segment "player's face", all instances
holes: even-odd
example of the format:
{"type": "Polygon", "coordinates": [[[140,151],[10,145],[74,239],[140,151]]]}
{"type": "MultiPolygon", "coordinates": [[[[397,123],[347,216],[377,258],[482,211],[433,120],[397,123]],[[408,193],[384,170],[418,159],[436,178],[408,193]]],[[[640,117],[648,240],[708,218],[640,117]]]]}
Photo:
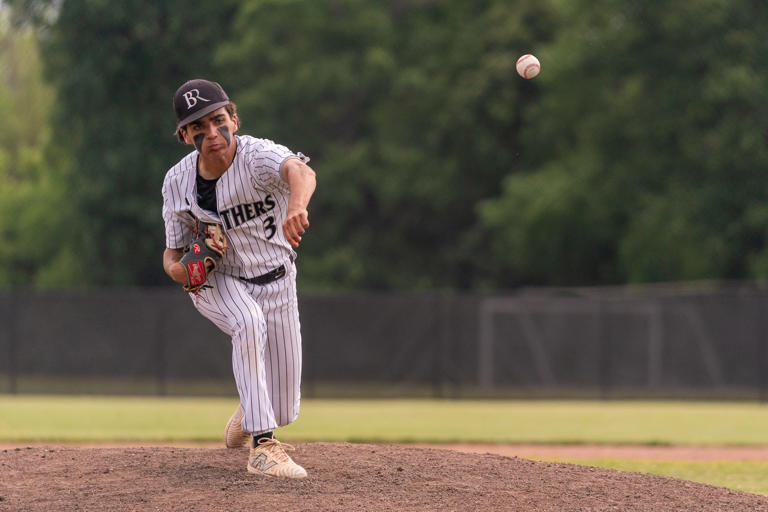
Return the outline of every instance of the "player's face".
{"type": "Polygon", "coordinates": [[[227,111],[225,106],[185,126],[183,130],[184,138],[187,144],[193,145],[203,155],[210,156],[220,153],[226,153],[231,149],[234,135],[237,130],[237,119],[236,114],[232,117],[227,111]]]}

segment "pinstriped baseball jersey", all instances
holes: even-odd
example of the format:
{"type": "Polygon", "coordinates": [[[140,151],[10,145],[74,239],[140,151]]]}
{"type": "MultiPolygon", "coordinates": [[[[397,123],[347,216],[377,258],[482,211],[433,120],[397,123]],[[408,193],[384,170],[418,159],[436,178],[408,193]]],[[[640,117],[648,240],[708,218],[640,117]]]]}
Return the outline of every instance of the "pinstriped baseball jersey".
{"type": "Polygon", "coordinates": [[[180,250],[192,241],[195,219],[222,224],[229,247],[220,265],[208,278],[208,287],[189,295],[199,312],[232,337],[232,366],[243,414],[242,427],[248,433],[263,433],[294,421],[299,411],[302,356],[296,282],[295,253],[285,237],[282,226],[286,216],[290,189],[281,176],[281,165],[289,158],[309,159],[269,140],[244,135],[235,137],[236,153],[230,166],[215,182],[216,211],[204,210],[197,201],[198,151],[193,151],[169,170],[163,184],[163,215],[166,231],[166,247],[180,250]],[[267,274],[282,266],[286,269],[283,276],[264,284],[245,281],[267,274]]]}
{"type": "Polygon", "coordinates": [[[194,223],[192,215],[202,220],[223,224],[230,247],[217,271],[237,277],[252,278],[266,273],[295,258],[295,253],[285,238],[282,227],[287,211],[289,187],[280,174],[280,167],[286,159],[296,157],[307,163],[309,159],[269,140],[244,135],[235,137],[237,146],[235,157],[229,169],[219,178],[215,189],[218,212],[203,210],[196,201],[197,151],[193,151],[168,171],[163,184],[163,216],[166,228],[166,247],[173,249],[183,248],[192,240],[194,223]]]}

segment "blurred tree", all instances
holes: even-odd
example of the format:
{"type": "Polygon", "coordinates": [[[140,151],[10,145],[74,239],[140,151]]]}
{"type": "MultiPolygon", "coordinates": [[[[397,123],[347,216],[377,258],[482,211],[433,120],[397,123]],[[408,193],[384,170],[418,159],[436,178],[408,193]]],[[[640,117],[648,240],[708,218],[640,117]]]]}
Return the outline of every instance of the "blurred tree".
{"type": "Polygon", "coordinates": [[[458,0],[409,2],[357,0],[312,1],[308,0],[245,0],[234,28],[217,56],[222,68],[239,70],[231,75],[232,95],[239,104],[246,133],[274,139],[312,156],[320,179],[311,212],[312,230],[303,243],[301,264],[305,284],[318,287],[405,288],[451,287],[470,288],[488,254],[478,244],[475,202],[498,195],[500,179],[516,165],[522,107],[534,96],[536,89],[515,79],[515,59],[535,42],[546,41],[556,29],[556,17],[546,2],[485,0],[469,4],[458,0]]]}
{"type": "Polygon", "coordinates": [[[19,261],[19,274],[1,274],[0,283],[148,285],[169,283],[159,263],[163,241],[160,188],[165,171],[189,150],[173,140],[172,92],[186,79],[203,76],[219,80],[239,105],[244,132],[278,141],[311,156],[320,178],[300,261],[306,288],[500,288],[526,284],[576,285],[702,278],[768,278],[768,195],[766,184],[766,72],[768,6],[747,0],[697,0],[671,5],[624,0],[414,1],[390,0],[225,0],[216,4],[91,0],[5,0],[13,9],[15,28],[14,73],[0,74],[0,111],[18,121],[0,135],[1,208],[0,234],[46,257],[5,255],[7,261],[19,261]],[[35,59],[20,59],[27,26],[37,26],[48,79],[56,94],[42,84],[35,59]],[[543,74],[528,82],[513,71],[518,55],[534,52],[543,60],[543,74]],[[53,108],[53,129],[40,128],[53,108]],[[25,86],[8,78],[27,73],[25,86]]]}
{"type": "Polygon", "coordinates": [[[59,276],[48,271],[54,267],[67,266],[68,255],[59,244],[68,234],[67,224],[71,211],[62,192],[62,179],[51,164],[55,157],[48,147],[51,135],[49,119],[54,91],[43,80],[41,59],[35,35],[31,27],[12,25],[10,8],[0,6],[0,116],[3,120],[3,128],[0,132],[0,237],[4,242],[0,247],[0,258],[4,263],[0,268],[0,286],[36,285],[58,285],[68,282],[72,275],[66,272],[59,276]]]}
{"type": "Polygon", "coordinates": [[[768,156],[766,151],[768,74],[764,73],[768,43],[763,35],[768,28],[768,6],[750,1],[700,0],[674,4],[658,4],[628,0],[577,1],[561,3],[568,21],[553,44],[541,52],[544,70],[535,83],[541,87],[540,101],[527,112],[523,137],[525,150],[536,159],[526,172],[508,176],[501,197],[480,205],[489,245],[493,248],[489,274],[493,282],[507,286],[522,284],[588,284],[712,278],[768,277],[768,228],[766,211],[768,156]]]}
{"type": "MultiPolygon", "coordinates": [[[[45,12],[45,4],[56,7],[56,17],[37,16],[33,21],[52,20],[41,31],[47,75],[57,89],[52,140],[71,157],[64,170],[67,185],[65,194],[77,216],[77,229],[68,234],[85,283],[93,285],[142,285],[165,284],[169,282],[162,269],[161,257],[164,246],[160,188],[165,171],[187,152],[173,137],[175,125],[172,107],[172,94],[181,83],[193,77],[215,75],[210,59],[219,39],[227,31],[234,9],[234,1],[193,4],[176,0],[161,2],[146,1],[116,2],[102,0],[42,2],[37,0],[33,12],[45,12]]],[[[19,4],[28,4],[30,0],[19,0],[19,4]]]]}

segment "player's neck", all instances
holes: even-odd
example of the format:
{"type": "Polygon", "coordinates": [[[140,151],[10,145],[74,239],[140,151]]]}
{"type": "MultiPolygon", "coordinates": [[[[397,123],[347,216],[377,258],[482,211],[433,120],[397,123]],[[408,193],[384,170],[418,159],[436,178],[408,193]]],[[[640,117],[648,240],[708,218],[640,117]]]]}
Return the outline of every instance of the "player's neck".
{"type": "Polygon", "coordinates": [[[198,172],[203,178],[211,180],[216,179],[225,173],[230,166],[234,158],[236,151],[236,143],[233,142],[227,152],[210,155],[198,154],[198,172]]]}

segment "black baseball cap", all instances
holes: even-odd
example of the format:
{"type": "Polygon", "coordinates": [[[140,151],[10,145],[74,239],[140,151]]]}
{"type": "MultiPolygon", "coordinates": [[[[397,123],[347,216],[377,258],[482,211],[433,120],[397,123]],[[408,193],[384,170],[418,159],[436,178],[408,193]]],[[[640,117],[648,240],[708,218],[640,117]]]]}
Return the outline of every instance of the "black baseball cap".
{"type": "Polygon", "coordinates": [[[222,107],[227,105],[230,101],[224,90],[219,83],[201,79],[194,79],[188,81],[178,88],[174,95],[173,103],[177,121],[177,131],[184,126],[222,107]]]}

